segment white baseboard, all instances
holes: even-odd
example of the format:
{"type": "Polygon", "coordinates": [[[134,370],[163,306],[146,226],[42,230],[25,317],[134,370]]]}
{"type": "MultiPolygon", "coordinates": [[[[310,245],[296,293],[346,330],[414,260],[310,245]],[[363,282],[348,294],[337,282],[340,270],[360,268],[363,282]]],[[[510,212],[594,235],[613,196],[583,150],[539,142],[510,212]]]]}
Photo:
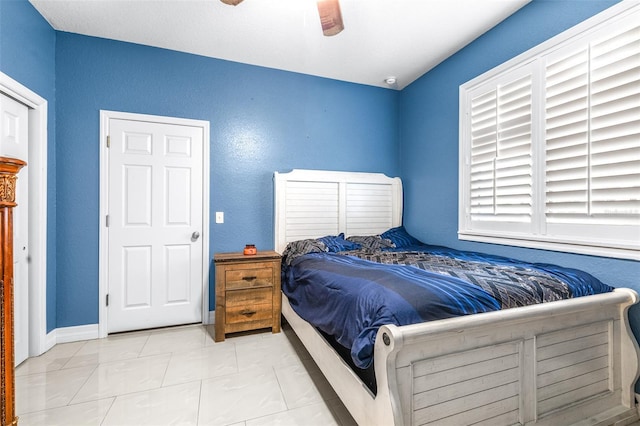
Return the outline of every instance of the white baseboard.
{"type": "Polygon", "coordinates": [[[57,343],[56,338],[57,340],[57,330],[55,329],[50,332],[46,334],[45,339],[43,351],[42,353],[38,354],[39,355],[51,349],[57,343]]]}
{"type": "Polygon", "coordinates": [[[55,334],[55,342],[56,344],[95,339],[99,338],[99,328],[98,324],[89,324],[91,325],[74,326],[70,327],[58,328],[54,330],[55,334]]]}
{"type": "MultiPolygon", "coordinates": [[[[53,330],[46,335],[45,346],[44,353],[57,344],[96,339],[99,338],[99,324],[90,324],[86,325],[58,328],[53,330]]],[[[205,323],[211,325],[215,323],[215,311],[209,311],[205,323]]]]}

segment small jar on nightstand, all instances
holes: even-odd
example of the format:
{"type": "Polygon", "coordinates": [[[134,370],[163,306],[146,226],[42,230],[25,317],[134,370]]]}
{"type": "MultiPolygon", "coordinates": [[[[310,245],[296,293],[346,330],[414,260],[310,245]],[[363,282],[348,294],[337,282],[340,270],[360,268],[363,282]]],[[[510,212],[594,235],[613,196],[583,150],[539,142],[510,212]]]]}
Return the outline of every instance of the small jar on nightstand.
{"type": "Polygon", "coordinates": [[[280,281],[281,265],[281,255],[274,251],[258,251],[252,255],[245,255],[241,252],[235,253],[219,253],[214,255],[216,303],[215,310],[215,330],[214,341],[219,342],[224,341],[226,334],[236,332],[266,328],[271,328],[273,333],[280,333],[281,297],[281,285],[280,281]]]}

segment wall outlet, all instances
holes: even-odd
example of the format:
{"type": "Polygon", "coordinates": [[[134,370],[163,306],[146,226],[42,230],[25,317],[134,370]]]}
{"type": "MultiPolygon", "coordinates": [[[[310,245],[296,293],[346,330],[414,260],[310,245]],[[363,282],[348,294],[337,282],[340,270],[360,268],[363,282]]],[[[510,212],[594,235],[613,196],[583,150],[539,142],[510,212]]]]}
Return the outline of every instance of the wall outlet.
{"type": "Polygon", "coordinates": [[[224,223],[224,212],[216,212],[215,218],[215,222],[218,223],[224,223]]]}

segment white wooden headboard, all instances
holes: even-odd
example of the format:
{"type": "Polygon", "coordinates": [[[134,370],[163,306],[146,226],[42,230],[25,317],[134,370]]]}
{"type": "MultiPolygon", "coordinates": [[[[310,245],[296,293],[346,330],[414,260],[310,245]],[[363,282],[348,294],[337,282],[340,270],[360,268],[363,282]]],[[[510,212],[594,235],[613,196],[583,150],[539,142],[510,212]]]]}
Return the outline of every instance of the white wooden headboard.
{"type": "Polygon", "coordinates": [[[274,243],[275,250],[282,253],[289,242],[309,238],[315,238],[342,233],[346,236],[357,235],[375,235],[402,224],[403,195],[401,178],[392,178],[380,173],[345,172],[295,169],[287,173],[274,173],[275,214],[274,243]]]}

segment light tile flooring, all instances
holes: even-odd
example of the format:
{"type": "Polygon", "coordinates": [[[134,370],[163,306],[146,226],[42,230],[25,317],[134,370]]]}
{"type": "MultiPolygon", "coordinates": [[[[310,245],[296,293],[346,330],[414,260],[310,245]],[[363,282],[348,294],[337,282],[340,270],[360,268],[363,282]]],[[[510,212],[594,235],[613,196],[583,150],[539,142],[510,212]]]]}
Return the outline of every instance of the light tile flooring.
{"type": "Polygon", "coordinates": [[[16,408],[20,426],[39,425],[54,426],[111,425],[222,425],[245,426],[274,425],[324,425],[354,426],[354,422],[295,335],[289,327],[283,325],[283,332],[278,334],[267,332],[228,337],[223,343],[213,343],[211,328],[195,325],[181,327],[121,334],[102,339],[57,345],[42,356],[28,359],[16,369],[16,408]]]}

